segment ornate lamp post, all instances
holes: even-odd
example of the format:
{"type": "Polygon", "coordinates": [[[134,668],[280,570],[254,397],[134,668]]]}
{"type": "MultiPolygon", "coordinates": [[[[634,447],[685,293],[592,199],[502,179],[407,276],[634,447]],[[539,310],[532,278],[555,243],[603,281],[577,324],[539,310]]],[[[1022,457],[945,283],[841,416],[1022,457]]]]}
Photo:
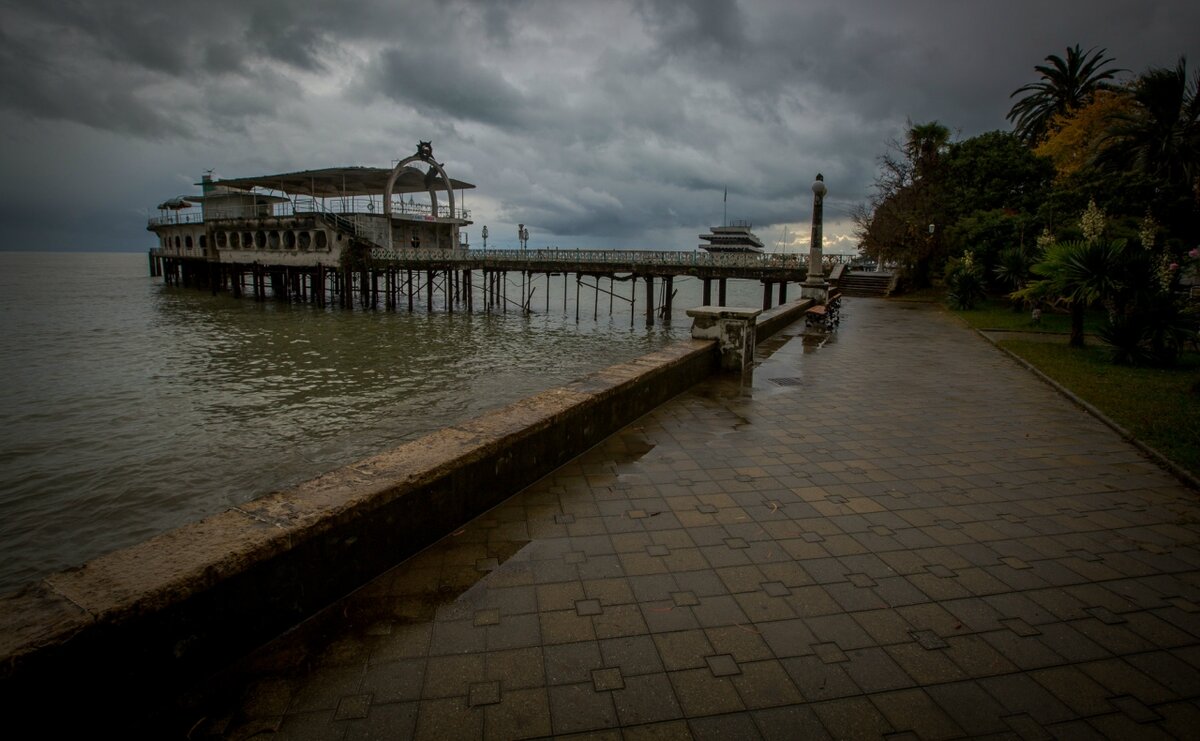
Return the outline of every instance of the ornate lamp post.
{"type": "Polygon", "coordinates": [[[487,246],[487,241],[489,234],[487,226],[486,225],[482,227],[481,233],[483,244],[483,249],[486,250],[487,246]]]}
{"type": "Polygon", "coordinates": [[[526,249],[529,236],[529,233],[524,224],[518,224],[518,236],[520,245],[522,250],[526,249]]]}
{"type": "Polygon", "coordinates": [[[809,298],[822,302],[827,301],[828,291],[828,285],[823,276],[822,256],[823,236],[823,199],[827,192],[822,174],[818,173],[812,187],[814,195],[811,236],[808,266],[808,274],[801,286],[801,295],[805,298],[809,298]]]}

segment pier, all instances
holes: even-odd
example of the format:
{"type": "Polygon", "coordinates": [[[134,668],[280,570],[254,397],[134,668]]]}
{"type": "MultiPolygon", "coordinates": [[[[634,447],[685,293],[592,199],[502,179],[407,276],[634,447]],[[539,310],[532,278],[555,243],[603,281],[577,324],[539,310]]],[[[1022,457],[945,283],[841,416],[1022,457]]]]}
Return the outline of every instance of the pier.
{"type": "MultiPolygon", "coordinates": [[[[703,282],[703,304],[725,306],[728,280],[758,280],[762,286],[762,309],[787,303],[789,284],[801,283],[807,276],[807,256],[796,254],[719,253],[637,250],[580,250],[560,249],[492,250],[372,247],[360,250],[348,265],[218,261],[166,254],[157,249],[150,252],[151,275],[161,276],[168,285],[208,288],[262,301],[270,299],[369,309],[486,312],[550,310],[550,281],[560,281],[563,287],[561,299],[564,312],[573,296],[577,315],[590,302],[595,316],[605,301],[611,314],[614,301],[641,308],[648,324],[672,317],[675,279],[685,275],[703,282]]],[[[834,255],[824,258],[825,269],[844,262],[848,256],[834,255]]]]}
{"type": "MultiPolygon", "coordinates": [[[[704,305],[726,306],[728,280],[756,280],[761,282],[763,311],[788,302],[788,285],[807,280],[810,255],[740,251],[602,250],[525,249],[528,231],[521,228],[521,250],[470,250],[462,229],[473,223],[461,195],[475,185],[450,178],[427,142],[421,142],[416,152],[390,168],[344,167],[229,179],[201,178],[202,194],[171,198],[159,204],[160,215],[150,219],[146,228],[157,235],[160,244],[148,253],[150,274],[173,286],[191,286],[258,300],[282,300],[362,309],[490,312],[550,310],[549,281],[562,280],[564,311],[573,287],[577,315],[590,302],[594,318],[606,300],[610,314],[618,301],[629,304],[631,320],[641,312],[648,324],[672,318],[675,279],[685,275],[702,281],[704,305]],[[425,194],[427,204],[414,201],[415,193],[425,194]]],[[[819,258],[826,269],[845,257],[819,258]]]]}

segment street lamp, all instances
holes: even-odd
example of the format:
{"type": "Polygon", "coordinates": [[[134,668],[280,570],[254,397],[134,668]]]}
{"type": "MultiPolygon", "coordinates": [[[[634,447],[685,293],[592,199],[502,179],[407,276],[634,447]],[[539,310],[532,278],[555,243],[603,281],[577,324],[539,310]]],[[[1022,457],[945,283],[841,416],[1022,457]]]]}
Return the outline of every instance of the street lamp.
{"type": "Polygon", "coordinates": [[[801,287],[801,295],[805,298],[809,298],[822,302],[827,301],[828,287],[822,272],[823,220],[823,200],[827,192],[827,188],[822,174],[818,173],[812,187],[814,195],[813,202],[813,210],[808,267],[808,274],[801,287]]]}
{"type": "Polygon", "coordinates": [[[518,224],[518,236],[520,245],[522,250],[526,249],[529,236],[529,233],[524,224],[518,224]]]}
{"type": "Polygon", "coordinates": [[[487,226],[486,225],[482,227],[482,233],[481,233],[483,244],[483,249],[486,250],[487,246],[487,241],[489,234],[487,226]]]}

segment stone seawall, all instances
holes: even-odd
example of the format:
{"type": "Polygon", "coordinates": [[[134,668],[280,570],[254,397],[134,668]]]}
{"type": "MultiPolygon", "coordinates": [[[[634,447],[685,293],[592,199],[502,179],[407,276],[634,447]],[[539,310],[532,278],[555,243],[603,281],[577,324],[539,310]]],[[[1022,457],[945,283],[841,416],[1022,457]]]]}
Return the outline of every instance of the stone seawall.
{"type": "MultiPolygon", "coordinates": [[[[0,600],[0,696],[13,710],[61,709],[64,700],[84,723],[123,708],[138,705],[148,715],[192,681],[226,665],[558,467],[628,423],[708,376],[718,364],[715,342],[690,340],[609,368],[302,483],[49,577],[0,600]]],[[[797,301],[764,313],[757,322],[760,341],[800,317],[810,301],[797,301]]]]}

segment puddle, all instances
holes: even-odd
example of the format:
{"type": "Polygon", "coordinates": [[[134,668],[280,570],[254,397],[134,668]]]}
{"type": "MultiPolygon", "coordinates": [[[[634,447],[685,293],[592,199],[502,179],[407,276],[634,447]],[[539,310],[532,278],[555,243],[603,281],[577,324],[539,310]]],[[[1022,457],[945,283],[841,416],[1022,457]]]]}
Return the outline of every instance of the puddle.
{"type": "Polygon", "coordinates": [[[655,448],[656,444],[652,442],[643,435],[636,432],[619,433],[611,438],[605,443],[605,452],[611,461],[617,464],[625,464],[634,462],[639,460],[655,448]]]}

